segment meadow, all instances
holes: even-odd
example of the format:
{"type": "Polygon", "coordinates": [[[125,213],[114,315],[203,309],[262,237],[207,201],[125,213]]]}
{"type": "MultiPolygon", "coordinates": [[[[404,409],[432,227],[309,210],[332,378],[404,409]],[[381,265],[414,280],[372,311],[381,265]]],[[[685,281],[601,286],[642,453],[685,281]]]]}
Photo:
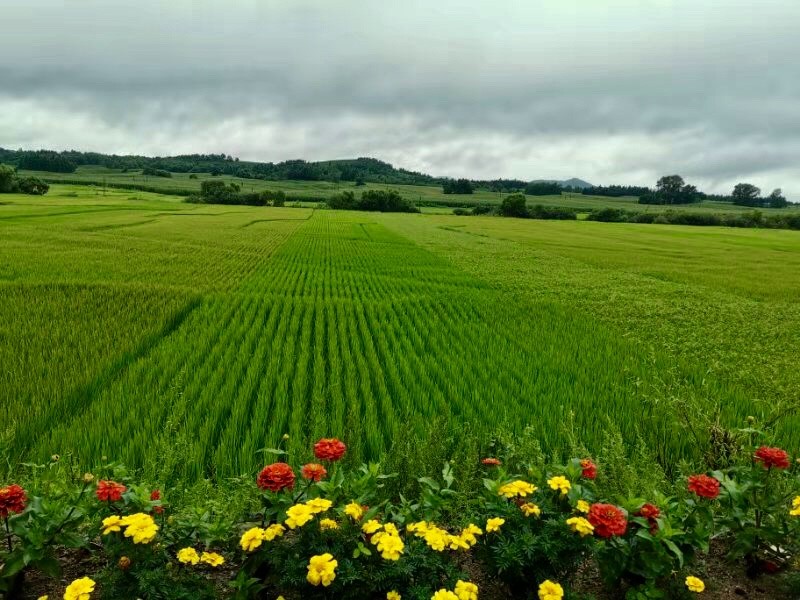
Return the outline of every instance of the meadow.
{"type": "MultiPolygon", "coordinates": [[[[32,175],[50,182],[64,182],[93,185],[99,188],[116,185],[141,186],[166,194],[173,193],[199,192],[202,181],[212,179],[240,185],[243,192],[282,191],[286,193],[288,202],[296,201],[308,205],[325,200],[332,195],[347,190],[357,192],[368,190],[396,190],[405,198],[422,207],[424,212],[450,212],[449,207],[471,207],[477,205],[499,205],[504,197],[502,193],[479,189],[470,195],[445,195],[440,186],[368,183],[357,188],[352,182],[309,181],[268,181],[257,179],[245,179],[224,175],[213,177],[209,174],[172,173],[170,178],[143,175],[141,171],[125,171],[96,166],[79,166],[75,173],[62,174],[49,172],[21,171],[22,175],[32,175]]],[[[586,195],[572,192],[565,192],[560,195],[540,196],[528,196],[528,206],[538,204],[576,209],[580,213],[602,208],[614,208],[640,212],[664,212],[665,206],[638,204],[636,197],[624,197],[616,198],[586,195]]],[[[671,205],[669,209],[681,211],[721,213],[739,213],[753,209],[724,202],[705,201],[689,205],[671,205]]],[[[800,212],[800,204],[783,209],[761,209],[765,215],[800,212]]]]}
{"type": "MultiPolygon", "coordinates": [[[[266,460],[260,449],[278,446],[285,433],[292,456],[307,457],[312,440],[334,435],[347,441],[350,460],[419,461],[435,468],[444,455],[483,451],[494,436],[528,431],[555,458],[579,450],[597,455],[620,437],[631,452],[645,452],[670,472],[683,459],[696,458],[697,440],[681,434],[687,414],[701,428],[706,418],[736,427],[750,414],[764,420],[777,405],[797,399],[800,385],[794,350],[800,342],[799,278],[800,237],[797,232],[422,215],[374,214],[299,208],[191,205],[174,196],[56,184],[46,197],[4,195],[0,209],[0,443],[9,463],[61,454],[89,464],[105,455],[145,470],[150,478],[173,482],[201,477],[222,478],[251,473],[266,460]]],[[[800,444],[796,418],[789,416],[778,424],[778,438],[793,450],[800,444]]]]}

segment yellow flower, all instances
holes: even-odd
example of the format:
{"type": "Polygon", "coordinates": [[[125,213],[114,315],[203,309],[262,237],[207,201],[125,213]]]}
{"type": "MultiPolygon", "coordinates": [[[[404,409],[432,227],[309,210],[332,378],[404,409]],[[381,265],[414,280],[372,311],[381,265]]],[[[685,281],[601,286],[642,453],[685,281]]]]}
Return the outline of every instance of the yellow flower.
{"type": "Polygon", "coordinates": [[[590,503],[584,500],[578,500],[577,504],[576,505],[576,510],[585,514],[589,513],[590,508],[590,503]]]}
{"type": "Polygon", "coordinates": [[[96,584],[93,580],[87,577],[74,580],[66,589],[64,595],[64,600],[90,600],[91,594],[94,590],[96,584]]]}
{"type": "Polygon", "coordinates": [[[401,600],[401,596],[397,591],[393,590],[388,592],[386,596],[386,600],[401,600]]]}
{"type": "Polygon", "coordinates": [[[418,537],[424,537],[425,533],[428,528],[428,524],[424,521],[419,521],[421,522],[411,523],[406,526],[406,531],[409,533],[414,533],[418,537]]]}
{"type": "Polygon", "coordinates": [[[179,562],[183,564],[189,564],[196,565],[200,560],[199,556],[195,549],[190,547],[186,547],[178,551],[176,556],[179,562]]]}
{"type": "Polygon", "coordinates": [[[387,523],[383,526],[383,530],[391,535],[395,535],[398,536],[400,535],[398,530],[396,526],[392,523],[387,523]]]}
{"type": "Polygon", "coordinates": [[[321,519],[319,523],[321,530],[334,530],[339,528],[338,523],[332,519],[327,518],[325,519],[321,519]]]}
{"type": "Polygon", "coordinates": [[[427,526],[422,536],[429,547],[434,550],[441,552],[449,545],[449,534],[444,530],[435,526],[427,526]]]}
{"type": "Polygon", "coordinates": [[[451,550],[467,550],[471,547],[464,538],[460,536],[448,535],[448,545],[451,550]]]}
{"type": "Polygon", "coordinates": [[[203,552],[200,557],[200,561],[209,565],[215,567],[222,565],[225,561],[224,557],[217,553],[213,552],[203,552]]]}
{"type": "Polygon", "coordinates": [[[792,509],[789,514],[792,516],[800,516],[800,496],[798,496],[793,499],[792,504],[792,509]]]}
{"type": "Polygon", "coordinates": [[[311,508],[304,504],[298,504],[291,507],[286,511],[287,517],[285,523],[291,530],[302,526],[312,519],[314,515],[311,508]]]}
{"type": "Polygon", "coordinates": [[[242,549],[247,552],[251,552],[262,545],[266,531],[262,528],[254,527],[245,532],[240,539],[240,545],[242,549]]]}
{"type": "Polygon", "coordinates": [[[453,592],[443,588],[434,593],[431,600],[459,600],[458,596],[453,592]]]}
{"type": "Polygon", "coordinates": [[[496,532],[494,531],[499,531],[500,527],[505,523],[505,519],[501,518],[491,518],[487,520],[485,529],[487,533],[496,532]]]}
{"type": "Polygon", "coordinates": [[[593,533],[594,527],[588,520],[582,517],[572,517],[566,520],[566,523],[573,532],[578,532],[582,538],[593,533]]]}
{"type": "Polygon", "coordinates": [[[143,513],[137,513],[122,518],[119,524],[125,527],[124,536],[133,538],[134,544],[146,544],[153,541],[159,528],[151,516],[143,513]]]}
{"type": "Polygon", "coordinates": [[[547,482],[551,489],[558,491],[560,491],[562,495],[566,495],[571,488],[571,484],[569,480],[565,477],[561,476],[555,476],[550,479],[547,482]]]}
{"type": "Polygon", "coordinates": [[[520,507],[525,516],[530,516],[532,515],[537,517],[541,515],[541,510],[536,504],[532,503],[526,503],[520,506],[520,507]]]}
{"type": "Polygon", "coordinates": [[[477,543],[477,536],[482,535],[483,531],[472,523],[465,528],[461,532],[460,538],[469,548],[477,543]]]}
{"type": "Polygon", "coordinates": [[[374,534],[371,541],[376,546],[382,557],[386,560],[399,560],[400,556],[404,550],[404,544],[401,538],[397,535],[382,531],[374,534]]]}
{"type": "Polygon", "coordinates": [[[121,531],[121,526],[122,520],[118,515],[113,515],[102,520],[102,524],[103,530],[102,535],[107,535],[113,532],[117,532],[121,531]]]}
{"type": "Polygon", "coordinates": [[[374,519],[371,519],[362,525],[362,531],[367,534],[373,534],[382,528],[382,526],[380,522],[374,519]]]}
{"type": "Polygon", "coordinates": [[[561,585],[546,579],[538,588],[538,594],[539,600],[562,600],[564,593],[563,589],[561,585]]]}
{"type": "Polygon", "coordinates": [[[338,560],[337,562],[329,552],[324,554],[312,556],[307,567],[308,571],[307,576],[307,581],[314,586],[322,585],[326,587],[330,585],[335,578],[335,570],[338,565],[338,560]]]}
{"type": "Polygon", "coordinates": [[[519,496],[524,497],[535,492],[537,488],[532,484],[519,479],[510,483],[504,485],[499,488],[498,494],[510,499],[519,496]]]}
{"type": "Polygon", "coordinates": [[[696,593],[701,593],[705,590],[705,586],[704,582],[700,579],[696,577],[692,576],[687,576],[685,582],[685,584],[689,591],[696,593]]]}
{"type": "Polygon", "coordinates": [[[455,586],[454,591],[459,600],[478,600],[478,586],[473,583],[460,580],[458,580],[455,586]]]}
{"type": "Polygon", "coordinates": [[[361,505],[355,502],[351,502],[350,504],[346,505],[344,510],[345,514],[351,517],[354,521],[358,521],[363,517],[364,511],[361,505]]]}
{"type": "Polygon", "coordinates": [[[306,502],[306,506],[309,508],[312,514],[316,514],[324,512],[330,509],[333,503],[329,500],[320,498],[316,498],[306,502]]]}
{"type": "Polygon", "coordinates": [[[286,529],[280,524],[273,524],[268,527],[264,532],[263,537],[265,541],[273,541],[277,537],[282,537],[286,529]]]}
{"type": "Polygon", "coordinates": [[[42,595],[44,596],[40,596],[37,600],[48,600],[48,595],[42,595]]]}

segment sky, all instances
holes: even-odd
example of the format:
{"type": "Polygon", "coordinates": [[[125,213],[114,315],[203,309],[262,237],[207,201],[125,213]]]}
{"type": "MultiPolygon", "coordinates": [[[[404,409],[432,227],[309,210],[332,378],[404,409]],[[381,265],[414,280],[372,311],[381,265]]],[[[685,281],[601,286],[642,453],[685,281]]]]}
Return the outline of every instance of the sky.
{"type": "Polygon", "coordinates": [[[780,186],[790,200],[800,201],[800,4],[797,0],[283,0],[3,0],[0,10],[0,147],[90,150],[122,154],[227,153],[246,160],[277,161],[296,158],[315,160],[369,156],[433,175],[476,178],[561,179],[577,176],[596,184],[654,185],[660,175],[677,173],[707,192],[725,193],[740,181],[753,182],[766,194],[780,186]]]}

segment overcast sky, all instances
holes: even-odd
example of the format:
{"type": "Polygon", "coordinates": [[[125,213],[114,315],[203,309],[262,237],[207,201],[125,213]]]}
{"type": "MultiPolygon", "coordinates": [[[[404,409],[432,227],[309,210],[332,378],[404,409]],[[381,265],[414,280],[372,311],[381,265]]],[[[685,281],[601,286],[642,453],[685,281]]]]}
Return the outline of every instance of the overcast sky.
{"type": "Polygon", "coordinates": [[[201,152],[225,153],[252,160],[323,159],[370,156],[436,175],[523,179],[580,177],[595,183],[653,184],[660,174],[678,173],[707,191],[728,191],[736,181],[752,181],[767,193],[778,186],[793,200],[800,202],[800,0],[285,0],[2,0],[0,16],[0,147],[90,150],[155,155],[201,152]]]}

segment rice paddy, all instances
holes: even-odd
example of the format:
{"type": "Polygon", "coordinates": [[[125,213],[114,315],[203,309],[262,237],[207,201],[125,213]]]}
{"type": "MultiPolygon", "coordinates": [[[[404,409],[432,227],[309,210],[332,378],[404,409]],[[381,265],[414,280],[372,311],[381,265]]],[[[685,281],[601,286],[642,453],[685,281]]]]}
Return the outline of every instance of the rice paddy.
{"type": "MultiPolygon", "coordinates": [[[[159,476],[174,480],[247,474],[265,461],[260,449],[275,447],[286,433],[290,451],[302,454],[316,437],[336,435],[348,442],[351,460],[372,460],[391,455],[400,435],[421,439],[467,433],[488,443],[494,433],[532,428],[546,450],[557,454],[569,444],[572,427],[589,451],[596,451],[612,430],[632,444],[640,437],[664,466],[692,454],[672,407],[677,396],[720,408],[724,422],[736,425],[747,415],[765,415],[777,401],[797,399],[800,389],[795,350],[800,339],[797,272],[800,240],[797,232],[478,218],[462,219],[446,215],[382,215],[293,208],[221,207],[185,204],[170,196],[57,185],[45,198],[6,196],[0,208],[0,418],[9,461],[70,453],[86,464],[106,456],[139,467],[157,465],[159,476]]],[[[794,450],[800,439],[790,418],[779,432],[794,450]]]]}

